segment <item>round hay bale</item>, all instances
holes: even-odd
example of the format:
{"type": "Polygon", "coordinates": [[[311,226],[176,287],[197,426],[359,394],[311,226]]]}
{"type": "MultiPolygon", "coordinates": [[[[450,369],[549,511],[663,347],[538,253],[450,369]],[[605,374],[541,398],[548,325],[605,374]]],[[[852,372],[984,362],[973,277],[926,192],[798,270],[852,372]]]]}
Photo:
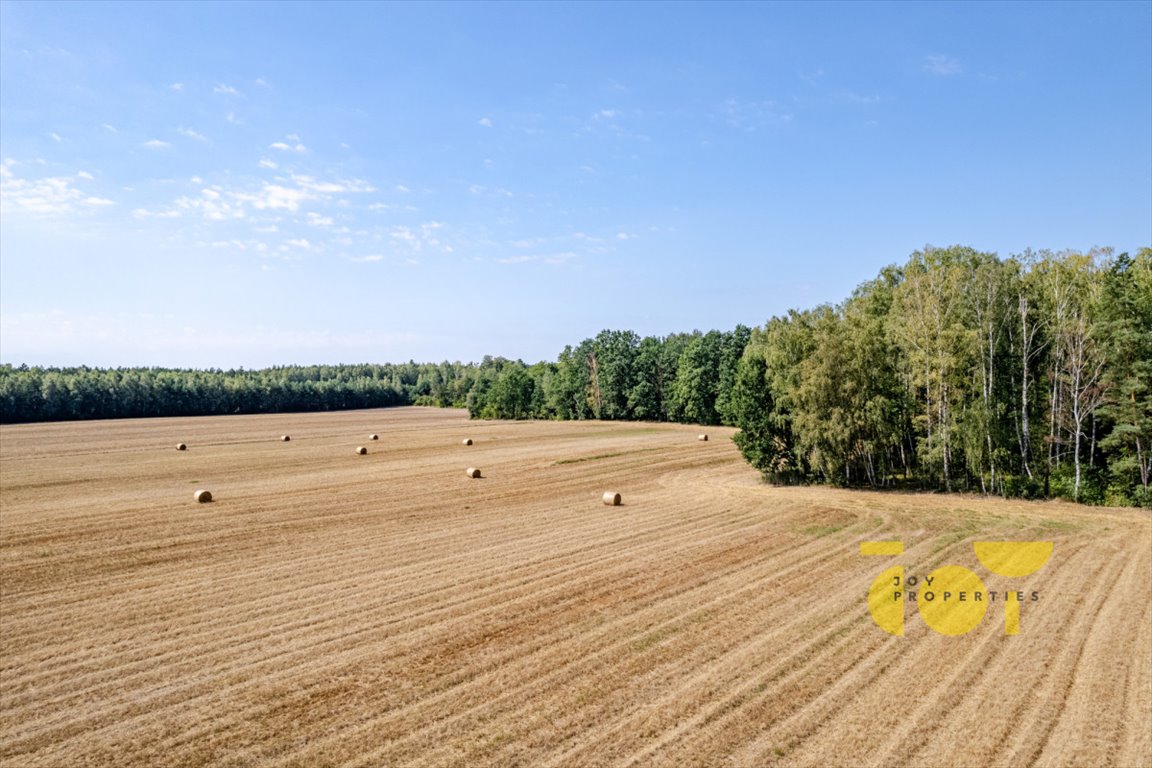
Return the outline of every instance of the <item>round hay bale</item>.
{"type": "Polygon", "coordinates": [[[200,489],[202,490],[196,490],[194,494],[194,500],[198,503],[207,503],[213,501],[211,491],[200,489]]]}
{"type": "Polygon", "coordinates": [[[370,440],[375,441],[379,439],[378,434],[371,434],[369,437],[370,440]]]}
{"type": "Polygon", "coordinates": [[[473,443],[472,439],[471,439],[465,438],[467,439],[462,440],[462,445],[469,446],[473,445],[473,443]]]}
{"type": "Polygon", "coordinates": [[[699,434],[697,439],[699,440],[697,441],[704,441],[704,442],[708,441],[708,435],[706,434],[699,434]]]}
{"type": "Polygon", "coordinates": [[[290,441],[291,439],[290,435],[282,435],[281,437],[281,441],[286,442],[290,441]]]}
{"type": "Polygon", "coordinates": [[[360,446],[356,448],[356,453],[359,455],[366,455],[367,451],[366,447],[360,446]]]}
{"type": "Polygon", "coordinates": [[[617,492],[604,492],[602,499],[603,503],[608,506],[619,506],[622,502],[621,494],[617,492]]]}
{"type": "Polygon", "coordinates": [[[176,450],[180,451],[184,451],[188,448],[187,447],[185,443],[178,443],[176,446],[176,450]]]}
{"type": "Polygon", "coordinates": [[[466,475],[470,478],[481,478],[481,470],[477,468],[468,468],[466,471],[466,475]]]}

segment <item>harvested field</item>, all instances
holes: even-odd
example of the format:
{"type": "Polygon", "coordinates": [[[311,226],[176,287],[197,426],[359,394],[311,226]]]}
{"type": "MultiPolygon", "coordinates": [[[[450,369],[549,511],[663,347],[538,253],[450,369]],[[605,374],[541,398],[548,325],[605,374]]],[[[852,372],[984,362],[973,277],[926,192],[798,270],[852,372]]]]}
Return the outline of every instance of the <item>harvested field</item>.
{"type": "Polygon", "coordinates": [[[25,425],[0,427],[0,766],[601,766],[1152,766],[1152,517],[1145,511],[943,496],[764,487],[719,427],[702,443],[691,426],[615,423],[469,422],[462,411],[405,408],[358,412],[25,425]],[[866,594],[875,576],[895,564],[918,576],[950,563],[970,568],[993,590],[1038,591],[1040,601],[1020,606],[1020,635],[1006,637],[998,605],[970,633],[948,638],[929,629],[909,604],[904,638],[885,634],[869,617],[866,594]],[[992,575],[975,558],[973,541],[1002,539],[1053,541],[1052,559],[1036,574],[1014,579],[992,575]],[[464,477],[458,449],[464,432],[477,439],[467,458],[485,469],[483,482],[464,477]],[[374,427],[389,437],[361,460],[349,461],[349,449],[374,427]],[[900,539],[903,555],[862,557],[859,544],[900,539]],[[623,493],[625,507],[603,506],[605,488],[623,493]],[[196,488],[212,488],[214,503],[195,504],[196,488]],[[290,449],[267,438],[291,433],[290,449]],[[173,451],[180,439],[196,449],[173,451]]]}

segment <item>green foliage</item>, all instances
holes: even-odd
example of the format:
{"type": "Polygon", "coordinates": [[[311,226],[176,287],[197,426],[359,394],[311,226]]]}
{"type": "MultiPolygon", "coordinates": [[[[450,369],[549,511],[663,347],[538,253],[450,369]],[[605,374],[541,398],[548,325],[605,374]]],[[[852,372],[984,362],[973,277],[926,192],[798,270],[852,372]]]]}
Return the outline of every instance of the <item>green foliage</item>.
{"type": "Polygon", "coordinates": [[[1152,505],[1152,248],[1113,258],[1109,251],[1027,253],[1007,259],[959,246],[914,252],[903,266],[888,266],[839,305],[791,311],[759,327],[641,337],[631,331],[605,330],[563,350],[552,364],[486,357],[478,364],[454,363],[281,367],[252,371],[0,367],[0,422],[324,410],[415,404],[468,408],[472,418],[622,419],[735,425],[735,442],[745,459],[774,483],[818,482],[849,486],[909,486],[1032,498],[1061,497],[1088,503],[1152,505]]]}
{"type": "MultiPolygon", "coordinates": [[[[1057,496],[1088,503],[1148,503],[1152,448],[1152,249],[1112,259],[1109,251],[1042,253],[1004,259],[963,247],[916,251],[903,267],[888,267],[840,306],[790,312],[753,331],[731,391],[738,445],[745,458],[772,482],[821,482],[842,485],[904,485],[1034,498],[1057,496]]],[[[693,386],[705,390],[710,382],[704,378],[693,386]]]]}

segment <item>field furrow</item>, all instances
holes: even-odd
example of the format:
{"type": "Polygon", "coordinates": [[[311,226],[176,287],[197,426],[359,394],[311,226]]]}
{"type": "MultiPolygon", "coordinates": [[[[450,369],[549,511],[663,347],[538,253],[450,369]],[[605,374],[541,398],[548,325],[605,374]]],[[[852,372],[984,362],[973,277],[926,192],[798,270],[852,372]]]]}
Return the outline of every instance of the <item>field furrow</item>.
{"type": "Polygon", "coordinates": [[[1147,512],[944,496],[764,487],[720,427],[700,443],[692,426],[614,423],[470,422],[462,411],[401,408],[358,412],[27,425],[0,428],[0,764],[15,766],[554,766],[891,766],[1048,765],[1152,766],[1152,520],[1147,512]],[[905,604],[906,636],[893,638],[871,622],[865,598],[873,577],[894,563],[919,576],[949,564],[979,572],[989,589],[1036,589],[1041,599],[1022,605],[1020,635],[1005,636],[1001,602],[968,634],[946,638],[927,627],[913,604],[905,604]],[[975,559],[972,541],[1043,540],[1055,543],[1051,561],[1030,577],[991,576],[975,559]],[[859,543],[873,540],[903,540],[905,553],[887,559],[861,556],[859,543]],[[608,489],[623,494],[623,506],[605,507],[599,498],[608,489]],[[195,504],[195,488],[212,489],[214,503],[195,504]]]}

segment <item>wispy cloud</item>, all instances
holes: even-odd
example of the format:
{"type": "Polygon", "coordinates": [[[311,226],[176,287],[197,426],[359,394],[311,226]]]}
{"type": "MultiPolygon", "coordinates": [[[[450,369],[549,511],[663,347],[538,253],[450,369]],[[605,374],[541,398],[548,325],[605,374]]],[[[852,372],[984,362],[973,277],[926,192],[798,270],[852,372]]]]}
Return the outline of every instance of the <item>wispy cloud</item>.
{"type": "Polygon", "coordinates": [[[270,169],[274,170],[278,168],[278,164],[271,160],[266,158],[264,158],[259,161],[259,165],[261,168],[270,169]]]}
{"type": "Polygon", "coordinates": [[[180,127],[177,132],[181,135],[194,140],[204,142],[208,141],[207,137],[191,128],[180,127]]]}
{"type": "Polygon", "coordinates": [[[865,94],[849,91],[839,91],[833,96],[836,100],[847,103],[864,105],[879,104],[882,100],[878,94],[865,94]]]}
{"type": "Polygon", "coordinates": [[[302,188],[314,192],[330,194],[357,192],[374,192],[375,188],[366,180],[358,179],[349,179],[337,181],[318,181],[311,176],[299,175],[292,175],[291,179],[302,188]]]}
{"type": "Polygon", "coordinates": [[[354,262],[365,263],[381,262],[384,257],[380,254],[369,254],[367,255],[352,257],[350,260],[354,262]]]}
{"type": "Polygon", "coordinates": [[[304,144],[300,143],[293,145],[283,142],[274,142],[268,146],[270,148],[282,151],[291,151],[301,153],[306,152],[307,148],[304,144]]]}
{"type": "Polygon", "coordinates": [[[0,211],[9,215],[18,213],[38,215],[71,214],[88,209],[111,206],[115,204],[113,200],[88,194],[77,187],[74,183],[76,179],[91,180],[91,176],[82,171],[74,177],[49,177],[37,179],[20,178],[13,169],[16,163],[6,159],[0,166],[0,211]]]}
{"type": "Polygon", "coordinates": [[[170,147],[170,143],[168,142],[157,139],[153,139],[142,143],[144,147],[152,149],[162,149],[170,147]]]}
{"type": "Polygon", "coordinates": [[[412,253],[420,253],[426,249],[448,253],[453,253],[453,248],[443,241],[437,232],[443,228],[444,224],[438,221],[430,221],[422,224],[416,229],[405,226],[395,226],[388,233],[389,237],[408,248],[412,253]]]}
{"type": "Polygon", "coordinates": [[[467,189],[470,194],[477,195],[489,195],[507,198],[514,197],[513,193],[506,189],[499,187],[495,188],[491,188],[478,184],[470,184],[467,189]]]}
{"type": "Polygon", "coordinates": [[[713,117],[736,129],[748,132],[755,132],[758,128],[774,125],[786,124],[792,121],[794,115],[773,100],[748,101],[729,97],[712,112],[713,117]]]}
{"type": "Polygon", "coordinates": [[[58,134],[54,132],[50,132],[48,135],[53,141],[59,143],[63,142],[62,137],[58,134]]]}
{"type": "Polygon", "coordinates": [[[579,256],[574,252],[568,251],[550,255],[545,257],[542,259],[544,263],[552,265],[560,265],[577,258],[579,256]]]}
{"type": "Polygon", "coordinates": [[[934,54],[926,56],[922,65],[924,70],[932,74],[940,76],[948,76],[960,74],[963,71],[959,60],[953,57],[941,54],[934,54]]]}
{"type": "MultiPolygon", "coordinates": [[[[205,188],[197,197],[185,196],[177,199],[168,213],[170,215],[171,211],[180,212],[184,211],[200,213],[207,221],[219,221],[245,219],[246,214],[242,205],[235,201],[224,199],[219,189],[205,188]]],[[[164,217],[165,212],[151,214],[164,217]]]]}
{"type": "Polygon", "coordinates": [[[476,123],[483,127],[489,128],[493,127],[493,121],[487,117],[483,117],[476,123]]]}
{"type": "Polygon", "coordinates": [[[214,93],[235,96],[239,96],[242,94],[235,88],[228,84],[220,83],[213,88],[214,93]]]}
{"type": "MultiPolygon", "coordinates": [[[[363,179],[319,180],[310,176],[292,175],[289,182],[281,178],[274,182],[265,182],[256,187],[229,188],[218,185],[204,187],[195,195],[186,195],[176,199],[168,211],[199,213],[208,221],[219,221],[245,219],[250,214],[283,211],[296,214],[307,204],[342,204],[345,200],[340,196],[374,191],[373,186],[363,179]]],[[[315,226],[333,225],[332,219],[315,212],[308,212],[306,219],[315,226]]],[[[201,183],[198,178],[192,183],[201,183]]]]}
{"type": "Polygon", "coordinates": [[[184,88],[184,84],[180,82],[176,82],[169,85],[169,89],[175,92],[181,92],[184,88]]]}

